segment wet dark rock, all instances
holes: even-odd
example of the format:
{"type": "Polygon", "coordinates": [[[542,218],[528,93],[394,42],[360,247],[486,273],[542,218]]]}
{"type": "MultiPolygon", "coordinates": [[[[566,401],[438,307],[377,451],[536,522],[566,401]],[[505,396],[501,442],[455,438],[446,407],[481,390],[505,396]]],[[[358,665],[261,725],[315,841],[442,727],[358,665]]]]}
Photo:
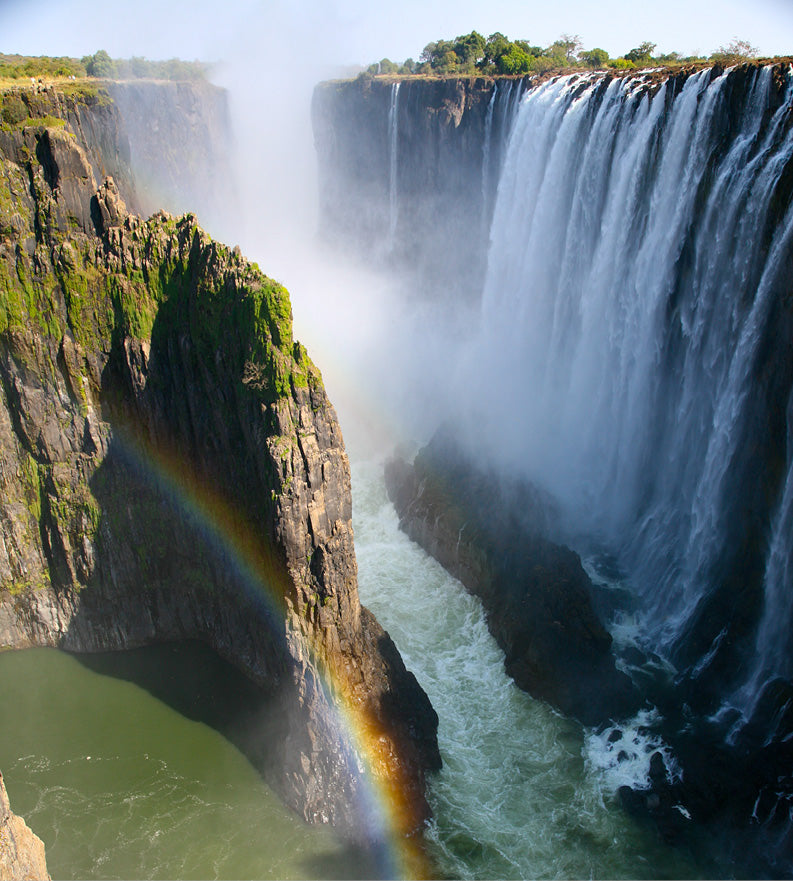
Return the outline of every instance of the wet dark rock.
{"type": "MultiPolygon", "coordinates": [[[[392,240],[389,201],[391,144],[389,118],[394,84],[386,80],[360,79],[319,83],[312,100],[313,135],[318,146],[321,230],[332,242],[354,249],[365,260],[388,260],[414,276],[423,296],[437,296],[439,291],[454,291],[455,302],[472,302],[478,297],[485,268],[485,240],[505,142],[506,117],[502,104],[490,110],[490,143],[486,187],[489,193],[483,204],[482,187],[470,184],[483,178],[483,146],[495,81],[487,77],[408,79],[399,85],[397,155],[411,158],[398,164],[399,211],[392,240]]],[[[517,96],[521,83],[500,84],[502,96],[507,97],[507,87],[517,96]]]]}
{"type": "Polygon", "coordinates": [[[591,598],[591,584],[576,553],[546,537],[555,515],[551,502],[529,483],[515,482],[509,485],[467,460],[451,439],[440,432],[416,457],[413,465],[395,459],[386,464],[386,487],[399,514],[401,528],[483,601],[490,631],[504,651],[506,671],[522,689],[590,725],[631,715],[641,703],[628,677],[616,669],[611,649],[611,638],[595,614],[591,598]]]}

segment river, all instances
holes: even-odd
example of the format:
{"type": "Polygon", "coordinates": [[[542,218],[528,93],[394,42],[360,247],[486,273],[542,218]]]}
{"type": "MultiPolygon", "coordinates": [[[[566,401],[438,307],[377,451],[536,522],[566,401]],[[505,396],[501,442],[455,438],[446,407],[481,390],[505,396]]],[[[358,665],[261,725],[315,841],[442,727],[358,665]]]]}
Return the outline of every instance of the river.
{"type": "MultiPolygon", "coordinates": [[[[47,648],[0,654],[0,700],[7,709],[0,736],[0,759],[14,808],[45,841],[51,875],[62,878],[229,878],[366,877],[370,870],[325,828],[309,828],[285,809],[240,747],[260,697],[235,671],[200,644],[190,643],[81,658],[47,648]]],[[[702,853],[666,846],[655,831],[623,813],[614,794],[621,781],[609,761],[611,744],[518,690],[504,672],[502,654],[488,632],[480,603],[398,529],[397,515],[385,496],[381,463],[371,458],[353,464],[354,523],[362,600],[386,627],[438,711],[443,770],[432,779],[430,797],[435,817],[428,833],[430,853],[441,876],[471,878],[655,878],[724,877],[730,870],[702,853]]],[[[633,745],[633,773],[640,779],[658,743],[627,729],[622,740],[633,745]]]]}

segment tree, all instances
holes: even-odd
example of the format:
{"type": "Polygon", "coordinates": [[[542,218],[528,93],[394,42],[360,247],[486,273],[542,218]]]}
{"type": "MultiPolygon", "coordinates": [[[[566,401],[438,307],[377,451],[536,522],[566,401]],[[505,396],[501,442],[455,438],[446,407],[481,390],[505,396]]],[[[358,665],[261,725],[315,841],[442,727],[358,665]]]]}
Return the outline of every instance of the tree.
{"type": "Polygon", "coordinates": [[[524,40],[515,40],[514,44],[531,56],[535,58],[540,58],[543,54],[543,49],[539,46],[530,45],[528,41],[524,40]]]}
{"type": "Polygon", "coordinates": [[[460,64],[459,57],[453,49],[448,49],[432,64],[433,68],[442,74],[449,74],[457,72],[460,64]]]}
{"type": "Polygon", "coordinates": [[[758,57],[759,51],[756,47],[752,46],[748,41],[734,38],[727,47],[722,47],[711,56],[712,59],[724,63],[734,64],[739,62],[758,57]]]}
{"type": "Polygon", "coordinates": [[[510,42],[506,36],[499,32],[495,32],[488,37],[486,43],[486,53],[489,58],[494,59],[509,49],[510,42]]]}
{"type": "Polygon", "coordinates": [[[378,73],[383,74],[393,74],[397,73],[399,69],[399,65],[386,57],[384,57],[378,64],[378,73]]]}
{"type": "Polygon", "coordinates": [[[116,72],[116,66],[113,60],[105,50],[98,50],[94,55],[85,57],[81,60],[85,66],[88,76],[100,78],[111,78],[115,76],[116,72]]]}
{"type": "Polygon", "coordinates": [[[576,57],[578,53],[583,47],[583,43],[578,35],[562,34],[559,38],[553,45],[563,51],[566,63],[572,66],[576,61],[576,57]]]}
{"type": "Polygon", "coordinates": [[[644,64],[648,63],[652,60],[652,56],[657,44],[647,41],[641,43],[638,47],[631,50],[625,54],[624,58],[636,64],[644,64]]]}
{"type": "Polygon", "coordinates": [[[496,67],[499,73],[509,75],[518,75],[527,73],[532,69],[533,63],[533,57],[516,45],[512,43],[508,50],[501,54],[496,61],[496,67]]]}
{"type": "Polygon", "coordinates": [[[588,67],[595,68],[604,68],[609,60],[609,56],[608,52],[600,48],[595,48],[581,53],[580,58],[588,67]]]}
{"type": "Polygon", "coordinates": [[[469,35],[456,37],[454,44],[454,50],[462,64],[471,66],[480,62],[485,56],[486,41],[484,37],[476,31],[472,31],[469,35]]]}

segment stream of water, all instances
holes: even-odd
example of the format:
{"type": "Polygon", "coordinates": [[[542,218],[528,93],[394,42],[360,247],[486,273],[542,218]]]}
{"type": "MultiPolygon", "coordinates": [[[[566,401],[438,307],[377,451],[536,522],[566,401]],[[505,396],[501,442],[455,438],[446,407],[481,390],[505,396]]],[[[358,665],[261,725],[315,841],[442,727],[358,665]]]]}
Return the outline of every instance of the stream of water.
{"type": "Polygon", "coordinates": [[[643,718],[624,728],[620,747],[630,754],[631,761],[616,763],[616,752],[604,733],[590,732],[519,690],[504,672],[503,655],[488,631],[480,602],[466,593],[462,585],[400,531],[396,513],[386,497],[380,463],[365,461],[353,465],[354,521],[361,599],[378,617],[429,696],[440,718],[438,736],[444,767],[430,784],[434,820],[428,837],[441,874],[461,878],[655,878],[727,877],[731,870],[702,852],[665,845],[655,830],[636,822],[622,810],[615,792],[620,784],[641,782],[648,772],[650,755],[660,744],[641,732],[643,718]]]}

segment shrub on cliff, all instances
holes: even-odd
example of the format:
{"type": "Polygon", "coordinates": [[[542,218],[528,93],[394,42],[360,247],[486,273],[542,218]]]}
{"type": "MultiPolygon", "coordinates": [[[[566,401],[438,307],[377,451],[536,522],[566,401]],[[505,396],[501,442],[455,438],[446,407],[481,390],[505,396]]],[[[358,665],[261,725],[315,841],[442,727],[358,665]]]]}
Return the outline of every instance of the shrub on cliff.
{"type": "Polygon", "coordinates": [[[709,57],[710,59],[725,65],[731,65],[758,57],[759,53],[758,49],[745,40],[736,39],[731,40],[727,47],[721,47],[709,57]]]}
{"type": "Polygon", "coordinates": [[[631,61],[638,66],[653,62],[653,54],[657,44],[649,41],[644,41],[637,47],[626,53],[624,57],[627,61],[631,61]]]}
{"type": "Polygon", "coordinates": [[[66,77],[70,76],[85,77],[85,67],[78,59],[67,57],[34,57],[18,55],[8,55],[0,53],[0,79],[24,79],[44,77],[66,77]]]}
{"type": "Polygon", "coordinates": [[[83,57],[82,62],[85,66],[86,71],[89,76],[99,78],[113,78],[116,74],[116,68],[115,63],[105,50],[99,50],[93,55],[83,57]]]}

